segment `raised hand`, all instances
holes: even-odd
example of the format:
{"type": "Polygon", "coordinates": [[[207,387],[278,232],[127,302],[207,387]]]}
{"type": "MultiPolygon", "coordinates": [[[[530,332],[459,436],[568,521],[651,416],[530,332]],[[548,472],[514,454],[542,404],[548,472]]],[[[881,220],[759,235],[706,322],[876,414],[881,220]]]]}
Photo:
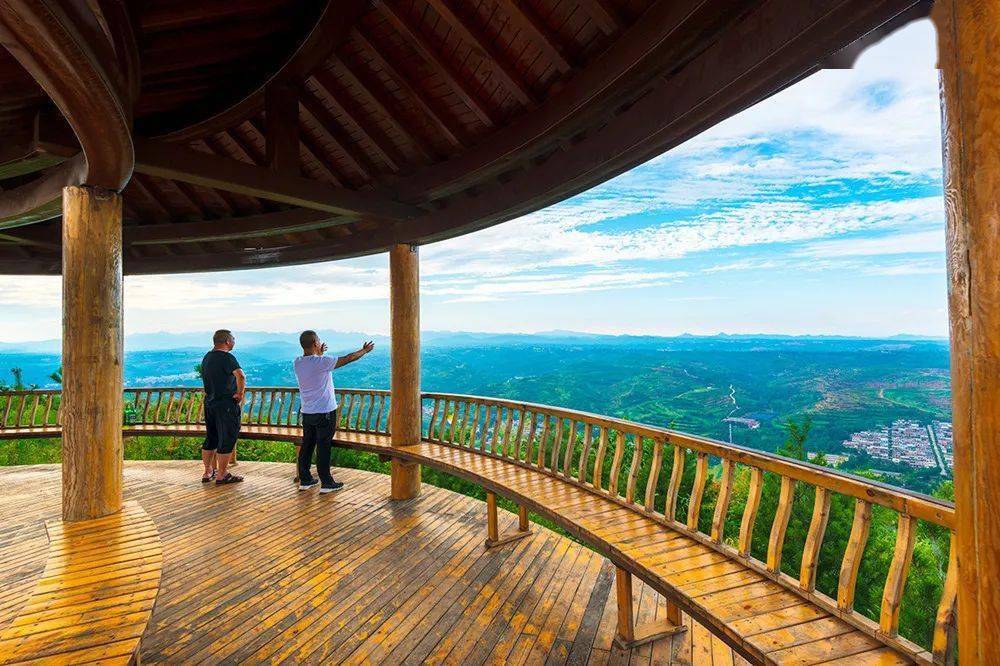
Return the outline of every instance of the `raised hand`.
{"type": "Polygon", "coordinates": [[[321,344],[319,353],[322,355],[326,353],[328,349],[328,347],[326,343],[325,342],[321,344]]]}
{"type": "Polygon", "coordinates": [[[362,351],[366,354],[371,352],[374,348],[374,341],[366,341],[362,347],[362,351]]]}

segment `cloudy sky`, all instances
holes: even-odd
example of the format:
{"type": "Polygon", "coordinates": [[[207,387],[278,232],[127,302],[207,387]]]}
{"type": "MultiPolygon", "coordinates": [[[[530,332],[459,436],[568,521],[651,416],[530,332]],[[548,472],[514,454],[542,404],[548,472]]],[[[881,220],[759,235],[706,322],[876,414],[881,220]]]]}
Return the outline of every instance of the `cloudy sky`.
{"type": "MultiPolygon", "coordinates": [[[[673,334],[756,333],[876,335],[946,335],[940,135],[933,29],[925,20],[903,29],[863,55],[853,70],[823,71],[652,161],[568,201],[494,228],[421,248],[423,329],[532,332],[556,329],[611,333],[673,334]]],[[[299,267],[210,274],[126,278],[126,332],[201,331],[224,326],[238,330],[294,331],[305,327],[385,333],[388,327],[387,258],[380,256],[299,267]]],[[[0,277],[0,340],[13,341],[57,337],[59,329],[59,279],[0,277]]]]}

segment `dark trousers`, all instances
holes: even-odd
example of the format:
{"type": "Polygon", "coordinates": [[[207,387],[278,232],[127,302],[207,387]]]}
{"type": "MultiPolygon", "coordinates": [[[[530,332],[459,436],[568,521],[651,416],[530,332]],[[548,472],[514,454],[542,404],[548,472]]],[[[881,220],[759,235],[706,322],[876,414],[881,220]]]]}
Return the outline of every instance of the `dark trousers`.
{"type": "Polygon", "coordinates": [[[219,454],[230,454],[234,449],[240,432],[241,408],[234,400],[225,399],[214,403],[206,403],[204,407],[206,430],[206,436],[201,449],[215,451],[219,454]]]}
{"type": "Polygon", "coordinates": [[[300,483],[307,484],[313,481],[310,469],[314,451],[316,455],[316,465],[320,482],[325,485],[332,485],[333,479],[330,468],[332,441],[337,426],[337,410],[328,413],[316,414],[302,414],[303,430],[303,439],[298,459],[298,472],[300,483]]]}

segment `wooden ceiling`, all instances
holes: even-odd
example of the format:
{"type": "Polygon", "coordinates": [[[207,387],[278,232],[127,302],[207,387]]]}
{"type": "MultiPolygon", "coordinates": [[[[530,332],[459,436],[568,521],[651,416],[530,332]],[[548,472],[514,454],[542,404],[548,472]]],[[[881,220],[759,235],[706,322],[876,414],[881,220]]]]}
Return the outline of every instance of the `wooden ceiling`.
{"type": "Polygon", "coordinates": [[[127,273],[186,272],[311,262],[382,251],[396,242],[425,243],[489,226],[564,199],[643,162],[813,72],[861,38],[926,13],[927,0],[331,0],[326,2],[295,0],[6,0],[0,8],[0,162],[0,273],[59,273],[60,263],[59,188],[76,182],[124,190],[124,260],[127,273]]]}

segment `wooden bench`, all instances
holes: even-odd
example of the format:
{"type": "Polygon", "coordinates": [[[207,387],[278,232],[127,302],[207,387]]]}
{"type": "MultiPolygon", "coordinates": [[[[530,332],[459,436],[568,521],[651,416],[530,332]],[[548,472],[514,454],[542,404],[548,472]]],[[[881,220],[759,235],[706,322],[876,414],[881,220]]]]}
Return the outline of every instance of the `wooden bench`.
{"type": "MultiPolygon", "coordinates": [[[[422,444],[399,448],[390,447],[387,391],[345,390],[340,393],[340,421],[336,445],[419,463],[477,483],[487,490],[487,546],[496,547],[528,536],[527,510],[544,516],[608,558],[618,569],[619,643],[634,645],[679,631],[679,613],[684,611],[754,663],[819,663],[842,664],[949,663],[954,657],[958,565],[953,547],[936,618],[932,650],[926,650],[898,633],[899,614],[919,520],[949,530],[954,544],[955,508],[946,502],[817,466],[685,434],[591,414],[513,401],[444,394],[424,394],[426,422],[422,444]],[[854,610],[854,594],[875,505],[894,511],[898,519],[896,543],[883,592],[880,618],[876,622],[854,610]],[[834,598],[816,590],[817,568],[834,494],[854,501],[854,519],[834,598]],[[815,502],[797,577],[781,570],[785,538],[797,486],[813,489],[815,502]],[[632,615],[631,578],[635,574],[673,603],[666,622],[637,627],[632,615]],[[763,561],[750,552],[766,474],[781,486],[763,561]],[[726,522],[738,467],[749,473],[748,497],[737,534],[726,534],[726,522]],[[505,535],[498,532],[496,499],[499,494],[520,506],[519,529],[505,535]],[[710,475],[710,458],[719,460],[718,496],[709,528],[701,512],[710,475]],[[683,481],[693,461],[694,480],[683,481]]],[[[197,392],[186,389],[141,389],[132,391],[142,423],[124,426],[127,434],[202,436],[197,392]]],[[[241,439],[296,441],[301,437],[294,389],[254,389],[248,396],[241,439]]]]}
{"type": "Polygon", "coordinates": [[[47,526],[50,543],[46,566],[30,597],[9,626],[0,633],[0,664],[43,663],[84,663],[119,664],[138,663],[140,641],[150,619],[159,588],[162,565],[162,551],[157,529],[145,511],[135,502],[129,501],[119,513],[99,519],[79,522],[48,521],[47,526]]]}

